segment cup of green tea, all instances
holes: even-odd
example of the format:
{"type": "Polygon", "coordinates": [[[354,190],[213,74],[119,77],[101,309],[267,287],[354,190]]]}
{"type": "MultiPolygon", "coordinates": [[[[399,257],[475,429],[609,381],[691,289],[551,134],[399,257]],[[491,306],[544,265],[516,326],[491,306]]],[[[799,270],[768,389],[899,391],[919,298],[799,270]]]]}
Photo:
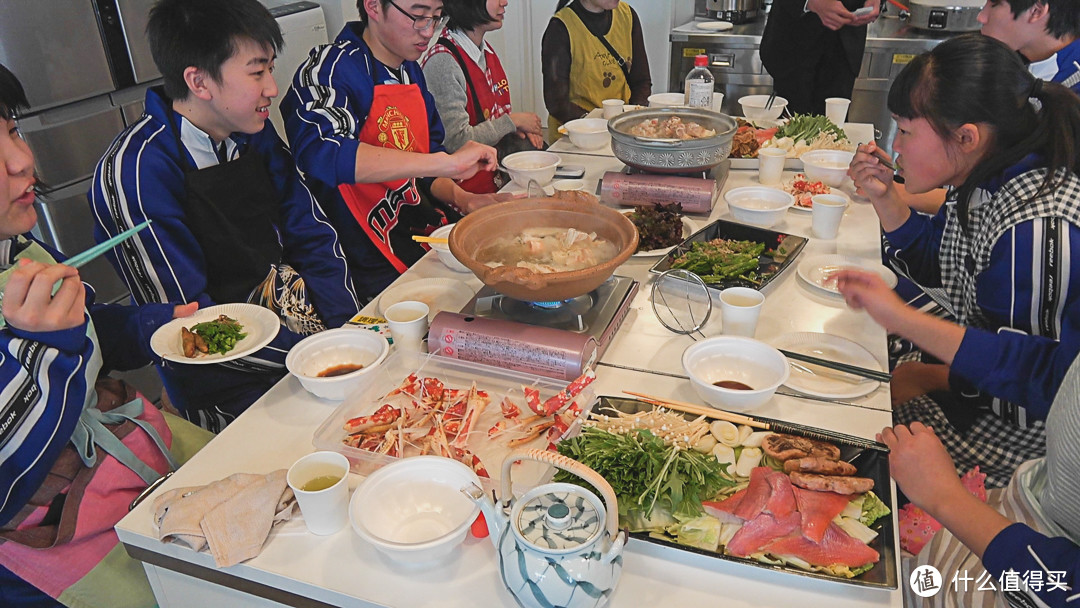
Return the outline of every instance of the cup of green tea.
{"type": "Polygon", "coordinates": [[[345,456],[337,452],[319,451],[300,458],[288,470],[287,481],[297,499],[305,524],[310,532],[317,535],[330,535],[342,529],[348,521],[348,484],[349,462],[345,456]]]}

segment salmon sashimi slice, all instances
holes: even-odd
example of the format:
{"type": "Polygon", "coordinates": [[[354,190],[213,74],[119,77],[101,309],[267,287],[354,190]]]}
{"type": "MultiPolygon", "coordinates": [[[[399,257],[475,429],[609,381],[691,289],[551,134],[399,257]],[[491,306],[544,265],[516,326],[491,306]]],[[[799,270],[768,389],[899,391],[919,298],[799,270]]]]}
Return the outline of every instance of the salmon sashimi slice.
{"type": "Polygon", "coordinates": [[[742,501],[747,492],[745,488],[736,492],[722,501],[703,501],[702,504],[706,513],[716,518],[725,523],[732,522],[740,522],[745,520],[734,515],[735,510],[742,501]]]}
{"type": "Polygon", "coordinates": [[[825,492],[809,490],[798,487],[794,487],[795,500],[802,517],[802,532],[807,538],[816,543],[821,543],[832,520],[841,513],[850,501],[852,497],[831,492],[825,492]]]}
{"type": "Polygon", "coordinates": [[[800,529],[801,517],[796,511],[785,517],[777,517],[769,513],[762,512],[758,516],[744,524],[734,535],[726,547],[729,554],[739,557],[745,557],[772,543],[777,539],[785,537],[794,532],[801,535],[800,529]]]}
{"type": "Polygon", "coordinates": [[[773,514],[779,518],[784,518],[796,511],[796,500],[793,491],[793,486],[788,476],[780,472],[772,471],[765,476],[771,490],[771,495],[765,505],[763,510],[773,514]]]}
{"type": "Polygon", "coordinates": [[[791,534],[768,543],[759,548],[763,551],[779,557],[788,556],[801,559],[814,566],[844,565],[850,567],[860,567],[870,563],[877,563],[880,558],[878,552],[847,534],[835,524],[829,523],[821,543],[816,543],[799,533],[791,534]]]}
{"type": "Polygon", "coordinates": [[[767,475],[773,471],[767,467],[756,467],[751,471],[749,484],[743,498],[734,511],[735,515],[745,520],[751,520],[757,517],[765,507],[772,493],[772,488],[767,480],[767,475]]]}

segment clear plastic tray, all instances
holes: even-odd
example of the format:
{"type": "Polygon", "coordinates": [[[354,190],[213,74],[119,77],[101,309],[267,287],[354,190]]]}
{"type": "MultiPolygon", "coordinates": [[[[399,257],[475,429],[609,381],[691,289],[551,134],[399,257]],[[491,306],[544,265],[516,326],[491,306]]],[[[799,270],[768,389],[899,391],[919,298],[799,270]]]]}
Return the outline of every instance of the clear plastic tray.
{"type": "MultiPolygon", "coordinates": [[[[397,457],[379,454],[342,443],[347,434],[343,427],[346,421],[357,416],[370,415],[383,404],[382,397],[399,386],[412,372],[421,377],[437,377],[449,388],[469,389],[475,380],[478,390],[489,391],[490,402],[476,423],[465,446],[480,458],[493,481],[498,481],[504,458],[516,448],[508,447],[507,442],[522,435],[508,430],[494,438],[489,438],[488,429],[504,419],[500,407],[504,396],[510,396],[521,409],[521,418],[531,416],[532,412],[524,404],[522,385],[538,388],[541,402],[562,390],[569,383],[538,376],[440,356],[402,351],[393,353],[371,374],[371,378],[359,389],[347,397],[342,403],[318,428],[313,439],[315,448],[340,452],[350,460],[352,472],[366,475],[383,466],[395,461],[397,457]]],[[[534,463],[523,463],[514,472],[515,487],[527,487],[543,483],[550,473],[548,467],[534,463]]],[[[574,399],[582,408],[583,416],[589,412],[596,401],[595,394],[589,385],[574,399]]],[[[546,432],[519,448],[547,448],[548,440],[546,432]]],[[[580,416],[568,429],[567,434],[573,432],[580,423],[580,416]]],[[[498,486],[486,484],[492,489],[498,486]]]]}

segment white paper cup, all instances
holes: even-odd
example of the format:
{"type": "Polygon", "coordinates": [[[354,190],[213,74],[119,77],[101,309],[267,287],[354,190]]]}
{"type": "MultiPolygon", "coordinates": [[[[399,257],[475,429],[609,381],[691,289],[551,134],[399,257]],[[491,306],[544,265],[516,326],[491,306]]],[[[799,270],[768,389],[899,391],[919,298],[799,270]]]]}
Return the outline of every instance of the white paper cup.
{"type": "Polygon", "coordinates": [[[578,179],[567,179],[554,182],[552,185],[555,191],[582,191],[586,189],[584,180],[578,179]]]}
{"type": "Polygon", "coordinates": [[[839,195],[827,194],[820,194],[812,197],[812,233],[815,238],[824,239],[835,239],[848,202],[847,198],[839,195]]]}
{"type": "Polygon", "coordinates": [[[848,111],[851,101],[845,98],[827,98],[825,101],[825,113],[827,118],[838,126],[843,127],[845,123],[848,111]]]}
{"type": "Polygon", "coordinates": [[[429,326],[428,316],[430,311],[427,304],[417,301],[402,301],[391,306],[384,312],[389,326],[395,347],[399,350],[421,351],[424,339],[427,334],[429,326]]]}
{"type": "Polygon", "coordinates": [[[759,170],[759,182],[763,185],[771,185],[779,183],[781,180],[786,159],[786,150],[779,148],[758,148],[759,170]]]}
{"type": "Polygon", "coordinates": [[[714,92],[713,94],[711,108],[714,111],[718,112],[722,112],[722,106],[724,98],[724,93],[720,92],[714,92]]]}
{"type": "Polygon", "coordinates": [[[756,331],[756,325],[765,296],[758,291],[744,287],[731,287],[722,291],[720,295],[720,301],[723,335],[753,337],[756,331]]]}
{"type": "Polygon", "coordinates": [[[345,456],[337,452],[319,451],[300,458],[290,468],[287,473],[287,483],[294,492],[307,528],[312,533],[318,535],[330,535],[342,529],[348,521],[348,482],[349,462],[345,456]],[[315,490],[313,482],[328,482],[327,478],[337,478],[330,486],[315,490]]]}
{"type": "Polygon", "coordinates": [[[603,117],[609,119],[621,114],[624,110],[625,101],[619,99],[606,99],[602,101],[603,113],[603,117]]]}

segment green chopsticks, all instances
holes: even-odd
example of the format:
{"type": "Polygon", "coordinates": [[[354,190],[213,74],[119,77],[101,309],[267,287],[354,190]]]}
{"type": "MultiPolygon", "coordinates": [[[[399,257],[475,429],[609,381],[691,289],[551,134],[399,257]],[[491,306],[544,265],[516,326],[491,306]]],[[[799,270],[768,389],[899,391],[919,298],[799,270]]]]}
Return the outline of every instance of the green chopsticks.
{"type": "Polygon", "coordinates": [[[109,239],[84,251],[69,258],[62,263],[73,268],[78,268],[95,259],[101,255],[129,238],[149,226],[152,220],[148,220],[109,239]]]}

